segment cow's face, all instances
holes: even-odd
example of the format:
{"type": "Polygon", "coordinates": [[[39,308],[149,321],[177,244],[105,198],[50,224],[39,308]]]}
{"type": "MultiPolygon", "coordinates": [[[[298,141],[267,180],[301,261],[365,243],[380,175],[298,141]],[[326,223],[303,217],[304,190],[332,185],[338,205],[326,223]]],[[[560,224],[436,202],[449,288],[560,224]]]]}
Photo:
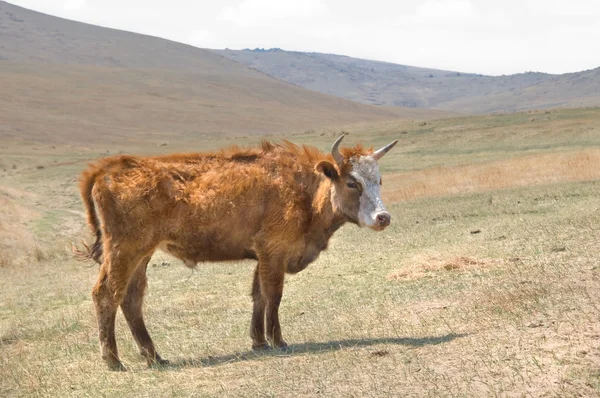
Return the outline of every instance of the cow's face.
{"type": "Polygon", "coordinates": [[[370,155],[364,154],[355,154],[346,158],[341,157],[337,149],[341,136],[332,149],[332,155],[338,162],[337,167],[328,162],[322,162],[316,167],[332,180],[332,187],[331,198],[336,213],[344,215],[348,221],[361,226],[365,226],[378,231],[385,229],[391,223],[391,216],[386,210],[380,195],[380,188],[382,181],[377,161],[395,145],[396,141],[370,155]]]}

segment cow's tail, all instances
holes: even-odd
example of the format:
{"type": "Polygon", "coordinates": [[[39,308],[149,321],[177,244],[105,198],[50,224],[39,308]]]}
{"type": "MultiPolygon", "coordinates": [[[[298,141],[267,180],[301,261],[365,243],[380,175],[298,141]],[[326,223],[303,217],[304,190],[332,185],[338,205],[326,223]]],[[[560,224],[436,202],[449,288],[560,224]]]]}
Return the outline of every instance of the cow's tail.
{"type": "Polygon", "coordinates": [[[73,253],[78,260],[87,260],[91,259],[100,264],[102,261],[103,252],[102,231],[100,227],[100,223],[92,195],[92,191],[98,174],[98,170],[92,170],[83,173],[80,183],[80,193],[86,209],[87,217],[87,222],[92,232],[96,238],[95,242],[91,246],[82,241],[83,248],[85,249],[81,250],[74,245],[72,247],[73,253]]]}

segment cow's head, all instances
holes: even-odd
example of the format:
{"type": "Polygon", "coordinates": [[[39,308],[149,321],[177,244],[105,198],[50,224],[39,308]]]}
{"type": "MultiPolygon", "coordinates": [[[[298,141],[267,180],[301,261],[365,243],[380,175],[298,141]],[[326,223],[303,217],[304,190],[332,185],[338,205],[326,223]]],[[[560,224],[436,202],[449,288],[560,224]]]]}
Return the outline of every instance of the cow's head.
{"type": "Polygon", "coordinates": [[[326,175],[332,182],[332,190],[331,194],[332,204],[336,213],[344,215],[348,221],[362,226],[366,226],[377,231],[381,231],[390,224],[391,216],[386,210],[380,195],[380,188],[382,181],[377,162],[398,142],[397,140],[372,153],[359,150],[345,150],[345,156],[340,152],[339,145],[345,134],[336,140],[332,147],[332,156],[336,164],[325,160],[318,163],[316,169],[326,175]]]}

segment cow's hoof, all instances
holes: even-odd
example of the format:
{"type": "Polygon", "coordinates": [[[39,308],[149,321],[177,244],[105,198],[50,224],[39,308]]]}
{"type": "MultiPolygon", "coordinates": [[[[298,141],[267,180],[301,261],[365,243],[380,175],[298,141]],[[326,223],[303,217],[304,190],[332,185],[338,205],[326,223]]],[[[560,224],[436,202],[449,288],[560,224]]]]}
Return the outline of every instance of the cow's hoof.
{"type": "Polygon", "coordinates": [[[124,372],[127,370],[124,366],[120,361],[115,361],[117,362],[108,363],[108,366],[111,371],[115,371],[124,372]]]}
{"type": "Polygon", "coordinates": [[[261,351],[270,350],[271,348],[271,346],[266,342],[262,342],[264,343],[253,343],[252,348],[255,351],[261,351]]]}
{"type": "Polygon", "coordinates": [[[159,357],[155,360],[148,362],[148,367],[157,369],[162,367],[166,367],[170,365],[170,361],[163,359],[159,357]]]}
{"type": "Polygon", "coordinates": [[[275,344],[275,347],[282,351],[287,351],[288,347],[288,346],[286,342],[282,340],[277,344],[275,344]]]}

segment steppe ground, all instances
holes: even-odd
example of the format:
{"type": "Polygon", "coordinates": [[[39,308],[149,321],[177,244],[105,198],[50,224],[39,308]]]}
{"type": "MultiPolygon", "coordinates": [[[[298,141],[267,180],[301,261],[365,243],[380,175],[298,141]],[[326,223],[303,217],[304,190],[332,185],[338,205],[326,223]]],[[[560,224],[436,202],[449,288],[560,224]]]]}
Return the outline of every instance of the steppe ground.
{"type": "Polygon", "coordinates": [[[600,396],[600,109],[575,109],[425,121],[403,121],[302,131],[282,137],[297,143],[310,143],[326,150],[343,128],[351,133],[346,144],[362,141],[377,147],[398,137],[401,143],[381,161],[384,196],[393,217],[392,225],[380,234],[347,225],[334,236],[327,251],[305,271],[287,279],[281,310],[282,333],[290,345],[288,352],[252,353],[248,333],[251,310],[249,291],[254,263],[201,264],[193,272],[172,258],[157,253],[148,269],[149,289],[146,299],[146,321],[160,353],[173,363],[167,367],[149,370],[138,354],[122,315],[118,314],[117,333],[121,356],[128,373],[109,372],[100,358],[90,291],[95,281],[98,265],[74,261],[69,254],[70,242],[90,238],[77,190],[77,177],[90,160],[118,152],[149,154],[212,149],[236,142],[240,144],[255,144],[259,138],[195,138],[192,134],[173,140],[145,142],[142,135],[123,144],[116,141],[87,146],[84,141],[36,144],[22,140],[0,141],[0,396],[133,396],[246,396],[250,397],[349,396],[600,396]]]}

